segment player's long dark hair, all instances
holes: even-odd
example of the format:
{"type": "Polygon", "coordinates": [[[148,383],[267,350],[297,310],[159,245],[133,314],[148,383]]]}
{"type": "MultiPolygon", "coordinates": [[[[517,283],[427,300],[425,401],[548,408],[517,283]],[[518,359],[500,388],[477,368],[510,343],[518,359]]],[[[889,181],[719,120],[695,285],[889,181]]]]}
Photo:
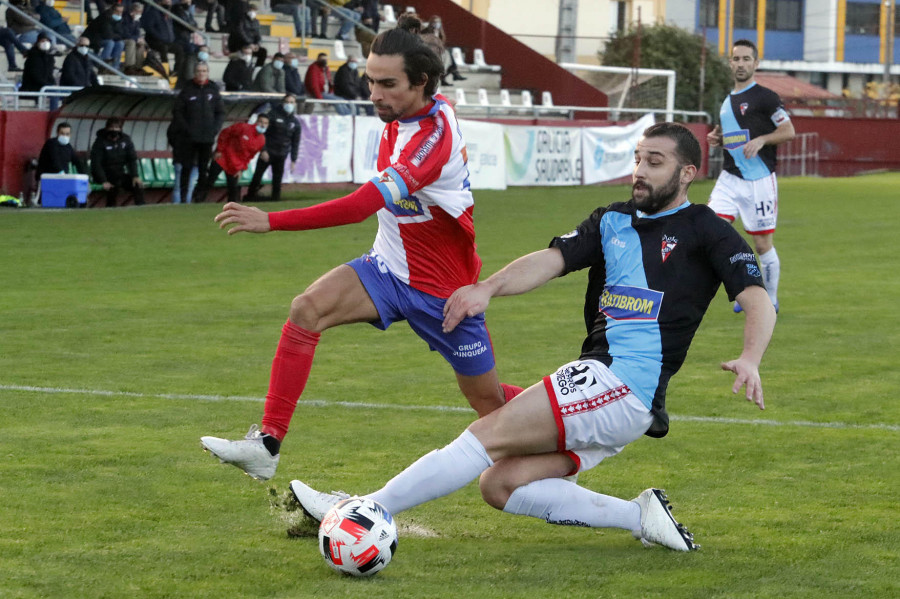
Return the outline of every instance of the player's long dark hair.
{"type": "Polygon", "coordinates": [[[688,128],[676,123],[668,122],[661,122],[650,126],[643,132],[643,136],[647,138],[658,137],[667,137],[676,142],[676,150],[679,161],[682,165],[693,164],[699,171],[702,161],[702,152],[698,140],[688,128]]]}
{"type": "Polygon", "coordinates": [[[411,84],[416,85],[425,84],[424,93],[426,97],[432,96],[436,90],[444,71],[442,60],[418,36],[400,28],[395,28],[378,34],[372,44],[370,52],[380,55],[402,55],[404,59],[404,70],[411,84]]]}

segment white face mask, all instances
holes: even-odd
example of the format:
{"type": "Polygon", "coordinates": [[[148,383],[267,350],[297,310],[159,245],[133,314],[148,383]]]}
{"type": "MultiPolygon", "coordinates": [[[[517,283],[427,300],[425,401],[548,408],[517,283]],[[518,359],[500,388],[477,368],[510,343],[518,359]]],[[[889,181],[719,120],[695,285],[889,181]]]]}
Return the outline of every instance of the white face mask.
{"type": "Polygon", "coordinates": [[[58,140],[61,145],[67,145],[69,144],[71,140],[70,136],[64,135],[58,135],[58,140]]]}
{"type": "Polygon", "coordinates": [[[89,50],[90,49],[86,46],[80,46],[77,48],[77,52],[82,55],[87,55],[89,50]]]}
{"type": "Polygon", "coordinates": [[[252,54],[246,55],[247,54],[243,55],[243,60],[247,63],[249,64],[253,59],[253,55],[252,54]]]}
{"type": "Polygon", "coordinates": [[[292,114],[296,108],[296,104],[292,103],[284,103],[282,104],[284,111],[288,114],[292,114]]]}
{"type": "Polygon", "coordinates": [[[255,11],[249,11],[247,14],[248,16],[251,20],[256,18],[257,14],[255,11]]]}
{"type": "Polygon", "coordinates": [[[135,22],[139,22],[141,18],[142,15],[140,14],[134,14],[136,15],[132,15],[132,20],[135,22]]]}
{"type": "Polygon", "coordinates": [[[39,44],[39,49],[45,51],[49,51],[51,46],[50,42],[44,41],[39,44]]]}

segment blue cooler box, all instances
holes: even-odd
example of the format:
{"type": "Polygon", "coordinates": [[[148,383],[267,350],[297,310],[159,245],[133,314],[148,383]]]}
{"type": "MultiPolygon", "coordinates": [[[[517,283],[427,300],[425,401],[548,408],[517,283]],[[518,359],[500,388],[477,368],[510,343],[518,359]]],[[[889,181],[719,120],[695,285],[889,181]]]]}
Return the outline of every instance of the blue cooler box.
{"type": "Polygon", "coordinates": [[[41,178],[41,207],[48,208],[85,207],[89,190],[88,175],[80,174],[44,174],[41,178]],[[68,201],[72,197],[75,201],[68,201]]]}

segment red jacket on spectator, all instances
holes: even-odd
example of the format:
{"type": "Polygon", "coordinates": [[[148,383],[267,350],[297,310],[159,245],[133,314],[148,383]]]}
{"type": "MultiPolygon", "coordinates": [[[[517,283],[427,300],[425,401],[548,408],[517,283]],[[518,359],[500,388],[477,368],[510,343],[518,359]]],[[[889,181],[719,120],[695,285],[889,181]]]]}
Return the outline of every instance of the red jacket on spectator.
{"type": "Polygon", "coordinates": [[[328,65],[322,66],[314,62],[308,66],[304,82],[306,90],[308,96],[319,99],[323,99],[323,93],[326,92],[326,83],[327,85],[327,91],[332,93],[333,87],[332,78],[328,65]]]}
{"type": "Polygon", "coordinates": [[[265,135],[257,132],[256,125],[245,123],[237,123],[224,129],[220,132],[215,150],[219,155],[216,161],[228,175],[235,176],[247,169],[250,161],[265,145],[265,135]]]}

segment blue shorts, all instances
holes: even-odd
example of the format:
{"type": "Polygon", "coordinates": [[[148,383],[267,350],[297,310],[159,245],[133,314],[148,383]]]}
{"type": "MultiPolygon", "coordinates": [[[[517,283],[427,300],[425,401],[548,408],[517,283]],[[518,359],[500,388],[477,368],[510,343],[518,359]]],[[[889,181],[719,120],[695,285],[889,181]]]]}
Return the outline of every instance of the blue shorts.
{"type": "Polygon", "coordinates": [[[481,375],[491,370],[495,364],[492,347],[483,314],[466,318],[449,334],[442,331],[444,300],[413,288],[397,278],[387,270],[376,253],[373,251],[347,263],[356,272],[377,310],[380,319],[370,322],[374,326],[385,331],[394,322],[406,320],[419,337],[428,343],[430,350],[439,352],[458,374],[469,376],[481,375]]]}

